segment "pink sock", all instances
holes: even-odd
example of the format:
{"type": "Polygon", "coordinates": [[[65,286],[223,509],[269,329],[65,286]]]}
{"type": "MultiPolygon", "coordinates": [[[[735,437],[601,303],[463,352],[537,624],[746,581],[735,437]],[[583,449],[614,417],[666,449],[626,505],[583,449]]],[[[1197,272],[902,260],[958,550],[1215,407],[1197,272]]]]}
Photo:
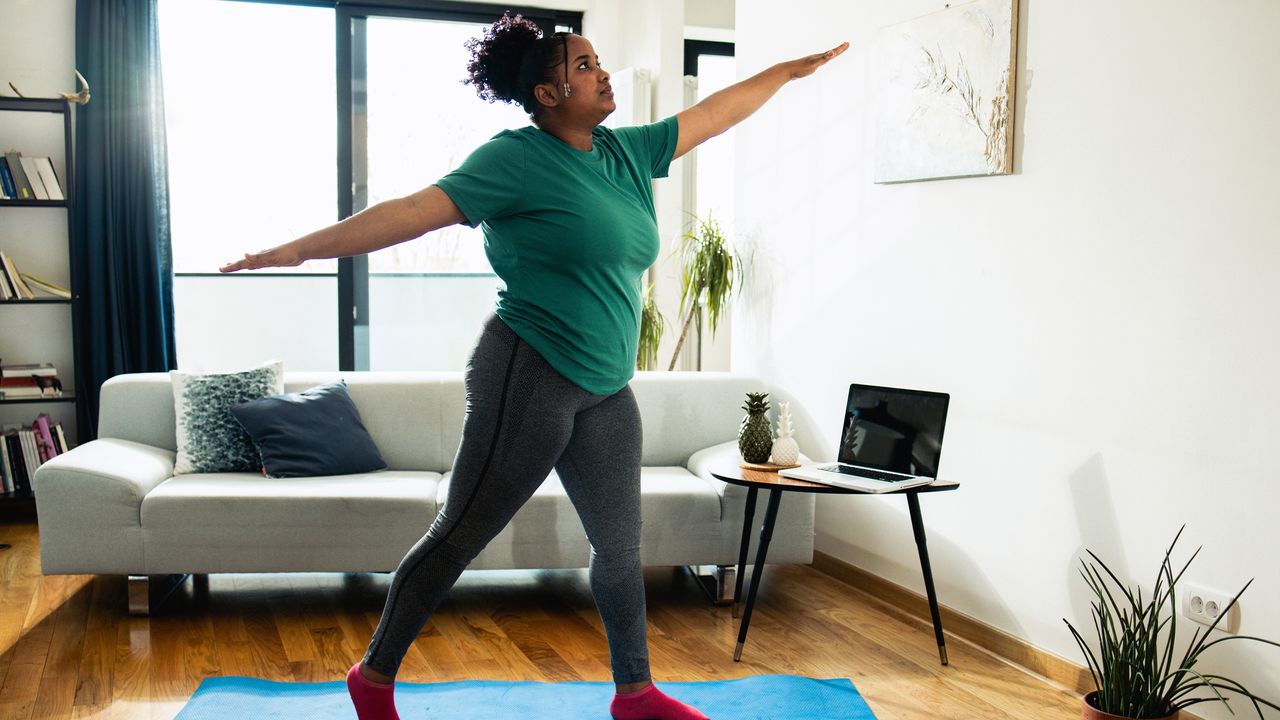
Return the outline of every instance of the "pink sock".
{"type": "Polygon", "coordinates": [[[610,711],[614,720],[709,720],[708,716],[694,708],[662,693],[653,684],[643,690],[626,694],[615,694],[610,706],[610,711]]]}
{"type": "Polygon", "coordinates": [[[394,683],[386,684],[375,683],[364,677],[360,672],[361,663],[357,662],[347,673],[347,686],[359,720],[399,720],[394,703],[394,683]]]}

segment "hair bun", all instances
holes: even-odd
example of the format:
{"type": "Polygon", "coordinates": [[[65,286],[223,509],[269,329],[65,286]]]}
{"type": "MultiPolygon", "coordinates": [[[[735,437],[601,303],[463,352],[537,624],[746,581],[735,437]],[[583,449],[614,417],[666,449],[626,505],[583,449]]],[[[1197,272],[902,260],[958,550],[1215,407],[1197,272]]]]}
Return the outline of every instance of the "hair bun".
{"type": "Polygon", "coordinates": [[[514,18],[505,14],[484,31],[483,37],[473,38],[466,42],[466,46],[472,57],[467,67],[468,77],[463,83],[474,85],[479,97],[489,102],[499,101],[522,103],[524,99],[520,97],[520,70],[526,51],[542,37],[542,31],[536,24],[518,14],[514,18]]]}

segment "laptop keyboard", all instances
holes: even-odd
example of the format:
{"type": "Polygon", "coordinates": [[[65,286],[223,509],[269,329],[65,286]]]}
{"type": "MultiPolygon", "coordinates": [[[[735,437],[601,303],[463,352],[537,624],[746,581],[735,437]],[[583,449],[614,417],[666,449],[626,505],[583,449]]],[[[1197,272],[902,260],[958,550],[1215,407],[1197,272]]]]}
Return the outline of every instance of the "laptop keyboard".
{"type": "Polygon", "coordinates": [[[909,475],[836,464],[820,466],[817,469],[825,471],[834,472],[858,477],[862,477],[891,482],[900,482],[913,477],[909,475]]]}

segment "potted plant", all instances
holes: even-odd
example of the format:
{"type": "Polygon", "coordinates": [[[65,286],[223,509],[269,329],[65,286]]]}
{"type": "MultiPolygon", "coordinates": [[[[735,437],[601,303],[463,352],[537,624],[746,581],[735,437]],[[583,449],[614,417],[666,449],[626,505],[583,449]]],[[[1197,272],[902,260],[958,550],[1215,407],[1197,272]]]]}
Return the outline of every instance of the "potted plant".
{"type": "Polygon", "coordinates": [[[650,283],[644,292],[638,348],[637,366],[638,370],[650,370],[655,368],[658,362],[657,355],[660,342],[665,330],[665,319],[659,309],[654,297],[654,286],[650,283]]]}
{"type": "Polygon", "coordinates": [[[706,220],[695,218],[696,227],[683,235],[680,251],[682,271],[682,293],[679,313],[684,316],[681,332],[668,371],[673,370],[692,322],[705,305],[708,312],[708,321],[713,337],[720,319],[734,290],[742,286],[742,263],[724,236],[718,224],[709,215],[706,220]],[[686,315],[686,302],[690,306],[686,315]]]}
{"type": "Polygon", "coordinates": [[[1280,710],[1280,705],[1256,696],[1238,681],[1194,669],[1205,650],[1228,641],[1250,640],[1280,647],[1277,642],[1249,636],[1222,636],[1210,641],[1210,635],[1253,581],[1246,583],[1208,629],[1197,628],[1181,656],[1175,652],[1178,607],[1175,598],[1175,586],[1199,552],[1198,548],[1176,574],[1170,557],[1182,533],[1181,528],[1165,554],[1151,596],[1144,598],[1142,589],[1128,589],[1097,555],[1088,550],[1092,562],[1081,560],[1081,573],[1093,594],[1092,617],[1098,637],[1098,651],[1096,655],[1079,632],[1063,618],[1085,656],[1096,689],[1084,697],[1083,718],[1090,719],[1112,718],[1173,720],[1182,709],[1204,702],[1221,702],[1231,709],[1223,691],[1246,697],[1262,719],[1261,705],[1280,710]]]}

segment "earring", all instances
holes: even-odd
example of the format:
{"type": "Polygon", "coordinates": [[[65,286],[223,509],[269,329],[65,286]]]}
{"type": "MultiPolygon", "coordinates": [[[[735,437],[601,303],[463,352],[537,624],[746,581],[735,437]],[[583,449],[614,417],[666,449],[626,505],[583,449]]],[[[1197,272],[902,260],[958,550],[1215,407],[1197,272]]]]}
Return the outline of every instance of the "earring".
{"type": "Polygon", "coordinates": [[[564,96],[568,98],[571,94],[571,87],[569,83],[564,83],[563,87],[564,91],[564,96]]]}

